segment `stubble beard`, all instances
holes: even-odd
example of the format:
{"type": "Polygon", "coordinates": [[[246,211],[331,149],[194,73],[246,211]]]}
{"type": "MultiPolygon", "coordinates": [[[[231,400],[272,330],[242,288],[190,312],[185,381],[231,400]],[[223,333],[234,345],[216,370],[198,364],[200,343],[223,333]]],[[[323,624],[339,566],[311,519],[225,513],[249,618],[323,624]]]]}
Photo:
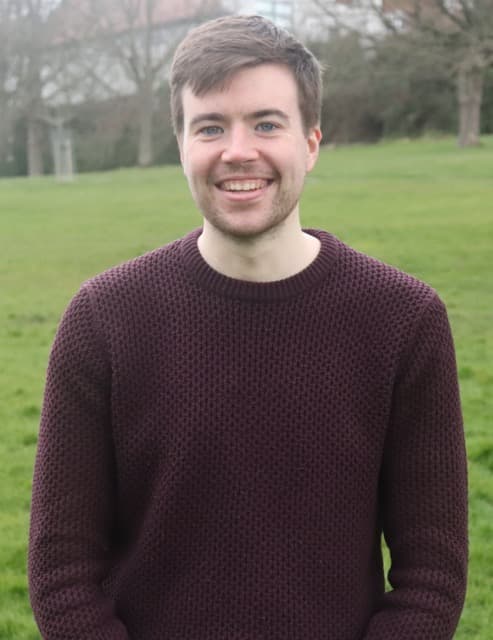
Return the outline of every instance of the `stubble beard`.
{"type": "MultiPolygon", "coordinates": [[[[263,224],[256,223],[253,229],[247,225],[235,224],[235,219],[243,216],[247,218],[249,214],[247,205],[245,211],[227,212],[223,211],[215,205],[213,198],[208,195],[206,199],[194,197],[204,217],[213,227],[223,235],[236,241],[247,242],[258,239],[259,237],[274,234],[288,219],[298,204],[302,189],[302,184],[298,190],[288,192],[280,190],[277,198],[273,199],[270,212],[263,213],[263,224]]],[[[255,212],[254,216],[259,215],[255,212]]]]}

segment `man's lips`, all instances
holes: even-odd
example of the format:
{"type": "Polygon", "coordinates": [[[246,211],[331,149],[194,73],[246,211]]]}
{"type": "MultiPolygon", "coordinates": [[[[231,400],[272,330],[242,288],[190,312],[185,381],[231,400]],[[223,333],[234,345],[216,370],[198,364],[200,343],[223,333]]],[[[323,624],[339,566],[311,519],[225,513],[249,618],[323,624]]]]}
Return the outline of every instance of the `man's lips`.
{"type": "Polygon", "coordinates": [[[251,202],[263,197],[268,188],[273,184],[274,180],[265,178],[237,178],[218,181],[215,185],[222,197],[231,202],[243,203],[251,202]]]}

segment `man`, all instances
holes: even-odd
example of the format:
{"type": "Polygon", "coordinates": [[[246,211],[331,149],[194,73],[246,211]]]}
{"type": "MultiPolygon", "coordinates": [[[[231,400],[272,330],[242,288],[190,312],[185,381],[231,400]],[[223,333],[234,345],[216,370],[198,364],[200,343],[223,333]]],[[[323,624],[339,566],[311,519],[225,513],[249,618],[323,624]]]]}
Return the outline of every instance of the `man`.
{"type": "Polygon", "coordinates": [[[184,171],[196,203],[203,215],[203,229],[87,281],[68,307],[57,333],[50,360],[34,481],[30,547],[30,584],[33,609],[44,639],[124,640],[445,640],[453,636],[464,599],[466,567],[466,468],[454,353],[445,310],[434,290],[413,278],[351,249],[325,231],[301,229],[298,204],[306,173],[313,168],[319,151],[320,69],[314,57],[294,38],[261,17],[229,17],[209,22],[192,31],[178,48],[171,71],[172,111],[184,171]],[[381,552],[382,530],[392,553],[391,590],[385,594],[381,552]]]}

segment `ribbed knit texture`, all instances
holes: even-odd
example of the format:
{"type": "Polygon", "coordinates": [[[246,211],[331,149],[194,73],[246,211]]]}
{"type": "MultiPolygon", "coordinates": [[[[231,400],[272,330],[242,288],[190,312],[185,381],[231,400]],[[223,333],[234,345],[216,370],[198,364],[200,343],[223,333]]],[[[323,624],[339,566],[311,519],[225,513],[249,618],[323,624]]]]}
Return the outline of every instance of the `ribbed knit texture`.
{"type": "Polygon", "coordinates": [[[220,275],[203,261],[196,245],[199,231],[100,275],[84,284],[69,306],[59,327],[50,359],[34,479],[29,560],[31,600],[44,639],[57,640],[444,640],[452,638],[463,603],[466,567],[466,466],[454,353],[445,309],[433,290],[412,277],[354,251],[329,234],[311,230],[322,242],[320,254],[308,268],[290,279],[268,283],[243,282],[220,275]],[[382,526],[393,554],[392,591],[385,595],[380,547],[382,526]]]}

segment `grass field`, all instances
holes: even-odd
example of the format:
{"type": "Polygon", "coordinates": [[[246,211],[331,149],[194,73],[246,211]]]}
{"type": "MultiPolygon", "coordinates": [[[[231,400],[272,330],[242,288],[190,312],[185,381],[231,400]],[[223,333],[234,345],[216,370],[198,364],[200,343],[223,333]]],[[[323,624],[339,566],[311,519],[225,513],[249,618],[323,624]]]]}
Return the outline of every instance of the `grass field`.
{"type": "MultiPolygon", "coordinates": [[[[493,255],[493,138],[488,138],[480,149],[458,150],[452,140],[426,140],[418,142],[392,142],[370,147],[351,147],[324,151],[316,168],[308,178],[302,208],[304,225],[328,229],[350,245],[399,267],[431,283],[446,302],[456,342],[470,466],[470,575],[467,601],[456,639],[490,640],[493,626],[493,255]]],[[[59,316],[81,281],[114,264],[172,240],[200,223],[179,168],[171,167],[80,176],[73,184],[55,184],[51,178],[0,180],[0,572],[0,638],[4,640],[32,640],[39,638],[29,608],[25,572],[31,478],[47,356],[59,316]]]]}

